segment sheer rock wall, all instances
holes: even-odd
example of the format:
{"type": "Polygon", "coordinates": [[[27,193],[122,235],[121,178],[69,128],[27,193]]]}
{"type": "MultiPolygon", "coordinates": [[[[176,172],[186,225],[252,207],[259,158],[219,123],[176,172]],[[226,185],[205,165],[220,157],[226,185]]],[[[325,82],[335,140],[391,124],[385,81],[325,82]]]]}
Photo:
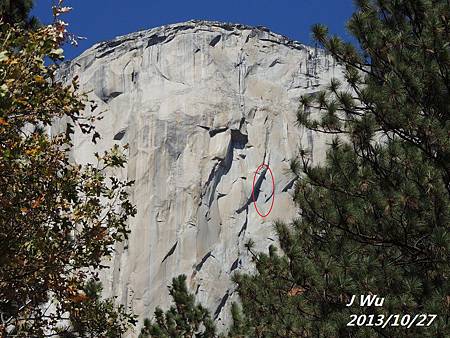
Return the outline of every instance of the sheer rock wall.
{"type": "MultiPolygon", "coordinates": [[[[81,86],[105,113],[97,127],[103,137],[95,147],[81,134],[76,135],[73,159],[81,163],[94,161],[93,152],[110,148],[114,143],[129,144],[129,163],[118,175],[136,181],[130,195],[139,213],[130,222],[131,233],[127,242],[116,246],[116,255],[110,260],[111,269],[102,272],[106,296],[116,296],[121,303],[131,305],[140,318],[152,316],[155,305],[167,307],[169,303],[167,288],[173,276],[183,273],[187,275],[189,286],[199,301],[209,307],[216,320],[224,325],[229,322],[229,306],[236,296],[230,277],[235,271],[251,271],[252,263],[244,245],[250,238],[256,242],[256,250],[266,250],[275,240],[271,223],[277,219],[288,221],[296,216],[296,209],[292,202],[293,177],[288,171],[290,160],[296,156],[299,146],[311,149],[314,163],[323,159],[326,139],[296,125],[296,113],[301,95],[319,91],[333,77],[340,77],[341,72],[332,59],[323,52],[273,33],[264,28],[213,22],[191,21],[134,33],[97,44],[63,67],[62,75],[67,80],[78,75],[81,86]],[[255,171],[264,162],[272,169],[275,185],[273,210],[268,217],[261,218],[255,210],[252,199],[252,188],[255,171]]],[[[265,167],[257,173],[255,196],[259,210],[264,213],[269,210],[272,199],[271,177],[265,167]]]]}

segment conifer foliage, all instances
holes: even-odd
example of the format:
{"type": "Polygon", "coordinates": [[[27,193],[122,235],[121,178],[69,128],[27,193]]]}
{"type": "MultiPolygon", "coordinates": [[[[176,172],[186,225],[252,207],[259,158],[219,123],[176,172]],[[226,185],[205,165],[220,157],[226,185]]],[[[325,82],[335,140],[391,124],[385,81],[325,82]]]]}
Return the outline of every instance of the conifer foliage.
{"type": "Polygon", "coordinates": [[[436,0],[362,0],[356,2],[357,9],[348,24],[348,29],[359,44],[359,48],[330,35],[322,25],[313,26],[313,36],[337,61],[345,70],[345,81],[332,80],[327,89],[302,98],[297,118],[301,125],[314,131],[334,135],[324,162],[320,167],[312,165],[307,151],[302,150],[291,166],[298,178],[293,195],[301,214],[291,224],[275,223],[281,252],[272,247],[269,253],[253,253],[257,274],[235,276],[246,322],[238,321],[250,337],[448,337],[450,296],[449,272],[450,178],[450,58],[449,54],[450,8],[448,1],[436,0]],[[363,315],[418,314],[437,314],[436,318],[429,327],[379,326],[347,326],[351,314],[363,315]],[[382,307],[344,306],[353,295],[376,295],[386,298],[382,307]]]}
{"type": "Polygon", "coordinates": [[[169,288],[169,293],[173,300],[174,304],[165,312],[159,308],[155,309],[154,320],[145,320],[143,329],[141,333],[140,338],[209,338],[217,337],[215,325],[210,316],[209,311],[200,304],[196,304],[194,295],[187,290],[185,275],[181,275],[173,279],[172,284],[169,288]]]}
{"type": "Polygon", "coordinates": [[[12,25],[18,25],[24,28],[36,28],[38,25],[38,20],[34,17],[29,16],[31,11],[33,7],[33,0],[0,0],[0,18],[1,22],[6,23],[12,25]]]}

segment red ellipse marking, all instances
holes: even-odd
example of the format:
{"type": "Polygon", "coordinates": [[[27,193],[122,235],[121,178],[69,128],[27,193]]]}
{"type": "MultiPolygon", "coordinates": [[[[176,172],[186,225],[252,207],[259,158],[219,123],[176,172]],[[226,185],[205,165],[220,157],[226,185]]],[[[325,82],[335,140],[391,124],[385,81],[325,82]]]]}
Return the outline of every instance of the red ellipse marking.
{"type": "Polygon", "coordinates": [[[252,197],[254,205],[255,208],[259,216],[263,218],[267,217],[271,212],[274,204],[275,196],[275,186],[274,177],[272,172],[268,164],[262,163],[257,169],[255,172],[253,180],[252,189],[252,197]],[[257,206],[254,194],[255,185],[256,177],[258,173],[263,167],[267,168],[271,176],[272,182],[272,200],[271,205],[269,211],[265,214],[263,215],[259,210],[257,206]]]}

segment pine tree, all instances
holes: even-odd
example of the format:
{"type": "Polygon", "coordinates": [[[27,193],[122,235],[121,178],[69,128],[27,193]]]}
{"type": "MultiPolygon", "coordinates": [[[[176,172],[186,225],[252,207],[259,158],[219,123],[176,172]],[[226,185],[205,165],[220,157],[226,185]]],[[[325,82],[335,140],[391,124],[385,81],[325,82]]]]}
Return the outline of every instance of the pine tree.
{"type": "Polygon", "coordinates": [[[277,222],[275,226],[281,253],[271,246],[269,254],[253,253],[257,275],[240,274],[235,277],[250,337],[449,337],[450,310],[449,258],[450,192],[450,135],[449,58],[450,8],[447,0],[360,0],[347,28],[359,43],[358,47],[329,35],[326,28],[320,25],[313,26],[313,36],[345,69],[345,83],[333,79],[326,90],[302,98],[298,118],[300,124],[319,133],[333,134],[334,138],[327,152],[325,164],[313,166],[307,151],[301,150],[298,158],[291,162],[292,170],[298,178],[295,188],[294,199],[300,210],[299,218],[288,224],[277,222]],[[436,319],[427,327],[413,326],[347,326],[351,314],[371,316],[396,314],[403,315],[437,314],[436,319]],[[378,295],[386,299],[382,307],[344,306],[353,295],[378,295]]]}
{"type": "Polygon", "coordinates": [[[146,319],[141,333],[140,338],[154,337],[155,338],[212,338],[217,337],[215,326],[210,316],[209,311],[200,304],[196,304],[194,295],[187,290],[185,275],[181,275],[173,279],[172,284],[169,288],[169,293],[173,300],[174,304],[170,309],[165,312],[160,308],[156,308],[153,321],[146,319]]]}
{"type": "Polygon", "coordinates": [[[15,24],[20,26],[23,28],[35,28],[39,25],[37,18],[33,17],[30,17],[30,13],[33,7],[33,0],[0,0],[0,22],[7,24],[13,25],[15,24]]]}

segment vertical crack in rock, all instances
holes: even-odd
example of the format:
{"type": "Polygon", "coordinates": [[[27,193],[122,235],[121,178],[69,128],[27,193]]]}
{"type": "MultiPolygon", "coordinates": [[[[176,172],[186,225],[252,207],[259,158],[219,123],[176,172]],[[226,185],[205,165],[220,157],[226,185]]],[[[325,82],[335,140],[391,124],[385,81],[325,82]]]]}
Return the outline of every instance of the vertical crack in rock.
{"type": "Polygon", "coordinates": [[[239,102],[242,114],[246,113],[245,112],[245,100],[244,96],[245,88],[245,77],[247,72],[246,61],[246,56],[245,58],[244,53],[241,49],[240,55],[239,53],[238,61],[236,65],[237,68],[238,66],[238,84],[239,102]]]}
{"type": "Polygon", "coordinates": [[[228,145],[227,151],[224,159],[218,163],[212,171],[206,185],[206,195],[208,207],[212,207],[211,206],[216,196],[216,189],[222,178],[224,176],[228,173],[232,166],[234,150],[237,149],[244,149],[248,141],[248,136],[243,134],[238,130],[232,129],[230,132],[230,141],[228,145]]]}
{"type": "Polygon", "coordinates": [[[162,261],[161,263],[163,263],[167,258],[173,254],[177,246],[178,242],[177,240],[175,243],[169,251],[165,256],[162,261]]]}
{"type": "Polygon", "coordinates": [[[205,184],[206,189],[205,193],[200,197],[204,197],[205,194],[208,193],[209,189],[208,189],[210,185],[213,181],[214,180],[217,169],[221,162],[217,162],[213,167],[211,171],[205,184]]]}
{"type": "Polygon", "coordinates": [[[229,291],[228,289],[222,298],[219,304],[214,313],[214,320],[216,320],[220,314],[228,299],[230,295],[229,291]]]}
{"type": "Polygon", "coordinates": [[[246,135],[248,134],[247,129],[248,122],[247,121],[245,116],[244,116],[242,117],[241,118],[239,124],[239,131],[244,134],[246,135]]]}
{"type": "Polygon", "coordinates": [[[257,201],[259,197],[260,191],[263,181],[266,177],[265,175],[267,171],[267,167],[264,167],[264,168],[261,172],[260,176],[257,179],[254,185],[253,192],[250,196],[247,201],[243,206],[236,210],[236,213],[240,214],[241,213],[248,208],[248,207],[253,201],[253,194],[254,194],[255,201],[257,201]]]}
{"type": "Polygon", "coordinates": [[[138,77],[139,73],[133,70],[131,74],[131,81],[135,84],[136,84],[138,77]]]}
{"type": "Polygon", "coordinates": [[[245,234],[246,228],[247,230],[248,220],[248,205],[246,208],[246,217],[243,225],[240,230],[238,234],[238,238],[239,236],[240,238],[241,234],[245,234]]]}

